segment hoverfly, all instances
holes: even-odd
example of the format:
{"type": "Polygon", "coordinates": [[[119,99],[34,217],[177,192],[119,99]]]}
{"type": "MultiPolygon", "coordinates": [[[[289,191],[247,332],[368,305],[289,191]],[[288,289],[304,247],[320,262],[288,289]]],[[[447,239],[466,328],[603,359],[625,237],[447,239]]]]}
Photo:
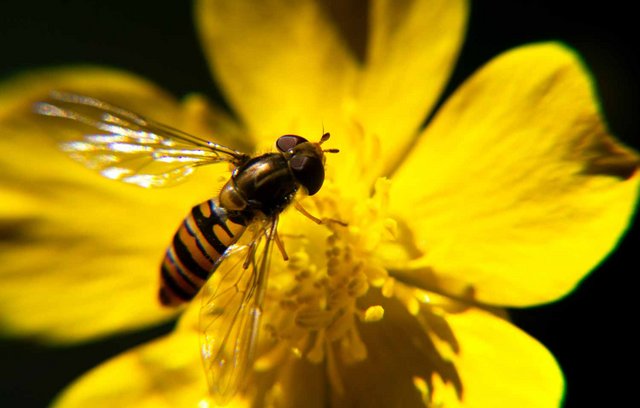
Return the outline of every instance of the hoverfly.
{"type": "MultiPolygon", "coordinates": [[[[50,100],[37,103],[34,110],[39,114],[76,121],[92,129],[79,140],[61,143],[59,147],[72,158],[108,178],[148,188],[166,187],[184,179],[199,166],[223,162],[232,163],[234,170],[218,196],[194,207],[177,230],[161,264],[160,302],[167,306],[175,306],[190,300],[200,291],[202,299],[199,327],[201,334],[201,354],[211,394],[219,405],[228,402],[242,385],[253,360],[269,271],[270,255],[275,241],[286,260],[286,253],[277,235],[278,215],[293,202],[296,193],[301,187],[311,196],[319,191],[324,181],[325,152],[336,153],[337,149],[322,149],[320,145],[330,138],[325,132],[316,144],[298,135],[285,135],[278,138],[276,144],[277,151],[255,157],[183,132],[95,98],[68,93],[53,92],[50,100]]],[[[320,221],[295,203],[297,208],[316,222],[320,221]]]]}

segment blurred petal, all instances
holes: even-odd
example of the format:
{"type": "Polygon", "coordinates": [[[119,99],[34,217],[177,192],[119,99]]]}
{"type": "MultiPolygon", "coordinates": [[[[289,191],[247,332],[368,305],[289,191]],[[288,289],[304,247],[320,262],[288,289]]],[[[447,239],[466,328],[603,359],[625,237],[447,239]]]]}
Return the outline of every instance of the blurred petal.
{"type": "Polygon", "coordinates": [[[137,328],[168,318],[172,313],[162,309],[157,301],[159,263],[176,228],[192,206],[211,197],[215,193],[220,171],[227,170],[225,165],[200,170],[190,181],[171,189],[148,190],[105,179],[71,160],[57,149],[54,135],[67,128],[54,119],[38,116],[31,111],[33,102],[44,98],[51,89],[61,89],[97,97],[118,104],[180,128],[183,115],[180,106],[167,95],[149,83],[131,75],[112,70],[88,68],[43,71],[15,78],[0,88],[0,158],[2,202],[0,212],[0,316],[4,330],[25,335],[35,335],[59,341],[79,340],[103,335],[116,331],[137,328]]]}
{"type": "Polygon", "coordinates": [[[317,1],[307,0],[294,2],[277,0],[255,2],[203,0],[196,5],[196,17],[205,50],[216,76],[232,106],[250,130],[250,136],[257,140],[266,136],[267,143],[272,144],[272,137],[286,133],[298,133],[309,136],[320,136],[323,124],[330,130],[343,103],[343,98],[352,87],[356,71],[356,64],[322,6],[317,1]]]}
{"type": "Polygon", "coordinates": [[[60,408],[85,407],[151,407],[155,408],[168,407],[200,407],[199,403],[206,397],[207,387],[200,360],[198,336],[192,331],[177,331],[169,335],[120,355],[95,368],[66,389],[53,406],[60,408]]]}
{"type": "Polygon", "coordinates": [[[412,231],[417,248],[424,255],[413,265],[434,271],[440,286],[457,295],[471,290],[479,301],[497,304],[521,306],[551,301],[567,293],[612,250],[627,226],[637,198],[639,175],[637,154],[619,144],[606,132],[588,74],[574,53],[559,44],[550,43],[522,47],[506,53],[488,64],[461,87],[441,110],[394,178],[391,207],[412,231]]]}
{"type": "Polygon", "coordinates": [[[0,85],[2,90],[0,97],[0,117],[3,121],[27,108],[33,101],[46,95],[52,90],[65,90],[97,96],[111,102],[130,107],[136,106],[136,112],[145,109],[150,112],[150,107],[138,107],[134,104],[144,102],[139,99],[144,96],[148,99],[157,98],[159,114],[153,117],[162,117],[166,110],[174,104],[167,94],[149,82],[133,75],[120,70],[88,66],[81,66],[70,68],[59,68],[43,69],[22,74],[5,81],[0,85]]]}
{"type": "Polygon", "coordinates": [[[369,132],[380,137],[380,154],[385,158],[387,167],[396,163],[400,155],[415,136],[418,129],[437,100],[451,73],[463,40],[468,11],[467,0],[385,0],[371,2],[369,49],[365,63],[361,87],[357,96],[361,119],[369,132]]]}
{"type": "Polygon", "coordinates": [[[180,129],[199,136],[210,139],[220,144],[245,152],[252,152],[254,148],[251,141],[246,139],[247,131],[244,126],[236,121],[226,112],[221,108],[214,105],[203,95],[196,93],[192,93],[184,98],[183,103],[182,127],[180,129]]]}

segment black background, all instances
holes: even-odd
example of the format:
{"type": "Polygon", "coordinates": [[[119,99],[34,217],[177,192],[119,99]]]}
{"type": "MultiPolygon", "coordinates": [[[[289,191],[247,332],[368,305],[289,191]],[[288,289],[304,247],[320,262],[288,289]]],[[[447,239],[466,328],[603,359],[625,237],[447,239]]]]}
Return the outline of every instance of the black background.
{"type": "MultiPolygon", "coordinates": [[[[107,2],[50,0],[46,2],[24,2],[2,6],[0,18],[0,79],[31,68],[78,63],[104,64],[123,68],[148,78],[179,96],[192,91],[202,92],[215,99],[219,98],[198,43],[188,2],[164,2],[112,0],[107,2]]],[[[529,42],[560,39],[579,51],[594,74],[611,131],[627,144],[640,149],[638,133],[638,71],[637,13],[623,0],[597,2],[480,0],[473,5],[467,40],[448,92],[452,91],[461,81],[493,56],[512,47],[529,42]]],[[[637,222],[616,251],[567,298],[555,304],[513,312],[514,322],[547,346],[559,360],[567,379],[566,407],[627,405],[637,399],[635,381],[624,369],[635,370],[637,362],[637,337],[631,332],[637,319],[635,276],[640,271],[637,252],[638,231],[637,222]]],[[[73,379],[105,359],[168,330],[170,325],[144,332],[71,348],[52,349],[28,342],[9,340],[0,340],[0,406],[45,406],[55,394],[73,379]]]]}

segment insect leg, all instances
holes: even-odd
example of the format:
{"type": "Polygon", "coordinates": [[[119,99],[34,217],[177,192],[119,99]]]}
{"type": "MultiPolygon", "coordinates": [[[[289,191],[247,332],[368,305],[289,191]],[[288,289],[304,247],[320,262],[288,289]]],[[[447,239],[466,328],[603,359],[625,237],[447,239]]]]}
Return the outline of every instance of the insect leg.
{"type": "Polygon", "coordinates": [[[257,241],[252,241],[249,245],[249,251],[247,256],[243,264],[243,269],[247,269],[249,267],[252,260],[255,254],[255,253],[257,246],[257,241]]]}
{"type": "Polygon", "coordinates": [[[320,225],[327,223],[335,223],[344,227],[348,227],[348,224],[340,220],[331,218],[325,218],[321,219],[313,215],[306,210],[298,201],[294,201],[294,205],[295,209],[308,218],[317,224],[320,225]]]}
{"type": "Polygon", "coordinates": [[[275,241],[278,248],[282,255],[284,260],[287,261],[289,258],[286,252],[286,250],[284,246],[284,244],[280,238],[280,237],[276,229],[275,234],[275,241]]]}

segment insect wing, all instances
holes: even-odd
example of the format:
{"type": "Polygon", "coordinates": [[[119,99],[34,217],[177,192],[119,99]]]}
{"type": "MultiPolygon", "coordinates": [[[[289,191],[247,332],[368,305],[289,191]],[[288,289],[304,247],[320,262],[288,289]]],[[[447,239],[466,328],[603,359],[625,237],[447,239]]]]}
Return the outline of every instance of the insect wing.
{"type": "Polygon", "coordinates": [[[224,405],[232,398],[241,386],[254,359],[263,301],[267,281],[269,260],[277,223],[277,218],[256,223],[250,226],[238,243],[232,245],[218,261],[216,271],[202,289],[202,306],[200,314],[201,352],[205,370],[209,382],[210,392],[217,404],[224,405]]]}
{"type": "Polygon", "coordinates": [[[247,156],[242,153],[145,118],[135,113],[91,97],[61,92],[55,92],[50,95],[50,100],[37,103],[34,107],[35,111],[42,115],[72,120],[88,129],[81,139],[61,143],[60,148],[75,160],[109,178],[149,188],[173,185],[191,174],[198,166],[220,162],[241,163],[247,156]]]}

